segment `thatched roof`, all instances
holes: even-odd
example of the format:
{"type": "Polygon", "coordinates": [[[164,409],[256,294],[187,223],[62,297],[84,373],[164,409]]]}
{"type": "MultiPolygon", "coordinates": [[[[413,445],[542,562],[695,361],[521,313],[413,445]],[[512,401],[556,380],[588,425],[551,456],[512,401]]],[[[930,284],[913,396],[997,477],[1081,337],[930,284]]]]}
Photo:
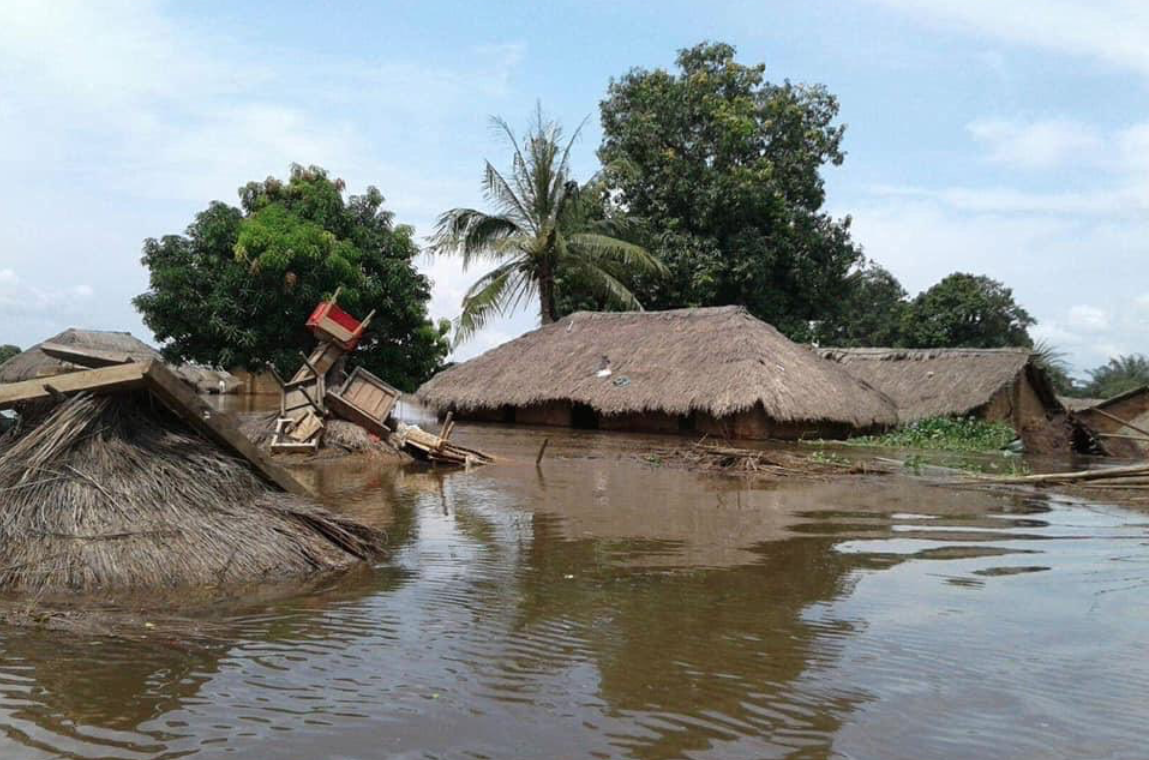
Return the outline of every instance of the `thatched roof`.
{"type": "Polygon", "coordinates": [[[1083,411],[1100,405],[1106,403],[1107,399],[1093,398],[1082,398],[1063,396],[1059,396],[1058,400],[1068,409],[1075,412],[1083,411]]]}
{"type": "Polygon", "coordinates": [[[1129,399],[1149,393],[1149,386],[1142,385],[1105,399],[1086,398],[1059,397],[1060,401],[1069,409],[1076,412],[1081,412],[1097,408],[1103,409],[1129,399]]]}
{"type": "Polygon", "coordinates": [[[721,417],[760,405],[771,418],[780,421],[823,421],[863,428],[893,424],[896,416],[890,401],[754,317],[739,306],[666,311],[610,313],[580,312],[534,331],[438,374],[418,390],[419,399],[437,409],[473,410],[506,406],[523,407],[553,401],[585,403],[603,415],[633,412],[683,414],[698,411],[721,417]],[[607,378],[596,375],[606,361],[612,373],[607,378]]]}
{"type": "Polygon", "coordinates": [[[372,530],[274,488],[248,464],[191,431],[184,422],[141,392],[93,396],[80,394],[46,411],[26,410],[23,429],[0,442],[0,590],[53,593],[201,587],[288,579],[351,565],[375,553],[381,537],[372,530]]]}
{"type": "Polygon", "coordinates": [[[1052,409],[1058,406],[1053,390],[1044,375],[1032,364],[1032,351],[1022,348],[984,349],[956,348],[950,349],[824,348],[818,351],[822,357],[837,363],[855,377],[871,385],[889,396],[897,405],[900,422],[904,423],[937,416],[957,416],[970,414],[987,404],[998,391],[1010,385],[1024,373],[1028,373],[1039,394],[1052,409]]]}
{"type": "MultiPolygon", "coordinates": [[[[79,349],[128,355],[137,361],[162,360],[161,352],[127,332],[105,331],[75,328],[69,328],[63,332],[29,348],[0,365],[0,383],[9,383],[33,379],[75,369],[84,369],[47,355],[40,347],[47,342],[79,349]]],[[[217,391],[220,379],[224,380],[228,392],[233,392],[240,385],[239,381],[228,373],[185,363],[174,369],[181,378],[201,391],[217,391]]]]}

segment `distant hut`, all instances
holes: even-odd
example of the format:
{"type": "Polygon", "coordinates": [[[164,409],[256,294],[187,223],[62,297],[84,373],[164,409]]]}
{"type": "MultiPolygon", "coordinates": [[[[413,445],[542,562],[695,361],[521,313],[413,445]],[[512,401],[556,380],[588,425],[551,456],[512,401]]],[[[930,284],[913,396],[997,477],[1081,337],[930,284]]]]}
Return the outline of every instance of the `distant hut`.
{"type": "Polygon", "coordinates": [[[1030,449],[1043,451],[1068,450],[1071,433],[1065,421],[1065,412],[1047,376],[1035,363],[1031,351],[1023,348],[982,349],[962,348],[929,349],[857,348],[819,348],[820,356],[839,365],[856,378],[867,383],[887,395],[896,404],[899,423],[904,424],[939,416],[961,417],[972,416],[991,421],[1001,421],[1011,424],[1030,449]]]}
{"type": "Polygon", "coordinates": [[[690,432],[738,438],[840,437],[890,426],[897,420],[891,401],[741,309],[733,306],[653,312],[596,313],[582,311],[543,327],[438,374],[419,389],[418,398],[441,414],[453,412],[456,418],[647,432],[690,432]]]}
{"type": "Polygon", "coordinates": [[[1149,431],[1149,386],[1141,386],[1107,399],[1087,399],[1061,398],[1062,402],[1071,410],[1078,421],[1084,424],[1099,441],[1106,454],[1119,457],[1143,458],[1149,455],[1149,435],[1144,431],[1149,431]]]}
{"type": "MultiPolygon", "coordinates": [[[[162,360],[161,352],[127,332],[107,331],[71,328],[30,348],[0,364],[0,383],[8,383],[50,376],[85,368],[48,355],[40,348],[45,344],[55,344],[77,349],[125,356],[136,361],[162,360]]],[[[202,393],[234,393],[242,384],[227,372],[184,363],[174,369],[181,378],[202,393]]]]}

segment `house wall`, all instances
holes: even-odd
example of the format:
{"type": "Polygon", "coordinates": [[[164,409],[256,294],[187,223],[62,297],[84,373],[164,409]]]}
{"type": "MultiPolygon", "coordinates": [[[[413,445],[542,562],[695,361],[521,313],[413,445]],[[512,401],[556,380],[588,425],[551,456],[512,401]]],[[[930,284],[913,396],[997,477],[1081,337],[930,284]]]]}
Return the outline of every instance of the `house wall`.
{"type": "Polygon", "coordinates": [[[645,412],[641,413],[628,413],[612,415],[602,415],[598,417],[599,429],[605,430],[650,432],[657,433],[677,433],[689,430],[690,426],[683,417],[659,412],[645,412]]]}
{"type": "Polygon", "coordinates": [[[551,426],[572,426],[572,410],[569,402],[548,402],[543,404],[517,408],[514,413],[514,421],[519,424],[551,426]]]}
{"type": "MultiPolygon", "coordinates": [[[[1149,430],[1149,392],[1144,392],[1105,406],[1105,411],[1142,429],[1149,430]]],[[[1095,432],[1100,433],[1139,436],[1138,432],[1102,415],[1091,409],[1087,409],[1077,413],[1077,417],[1095,432]]],[[[1149,455],[1149,443],[1117,438],[1101,438],[1102,444],[1111,455],[1119,457],[1142,458],[1149,455]]]]}
{"type": "Polygon", "coordinates": [[[1028,451],[1043,453],[1069,452],[1071,448],[1071,430],[1064,415],[1051,412],[1046,406],[1027,373],[1023,372],[1011,384],[1000,389],[987,404],[976,412],[976,416],[991,422],[1004,422],[1010,424],[1018,434],[1028,451]]]}
{"type": "MultiPolygon", "coordinates": [[[[801,438],[844,438],[859,432],[844,424],[802,422],[786,423],[770,420],[760,405],[752,409],[719,418],[703,413],[694,413],[688,417],[660,412],[627,413],[597,416],[597,426],[599,430],[673,434],[705,435],[716,438],[747,439],[753,440],[774,439],[793,440],[801,438]]],[[[565,402],[553,402],[545,404],[514,409],[513,421],[518,424],[569,427],[573,425],[572,405],[565,402]]],[[[508,418],[502,409],[472,410],[456,413],[455,418],[459,420],[506,422],[508,418]]]]}
{"type": "Polygon", "coordinates": [[[272,394],[279,395],[281,391],[279,384],[270,373],[262,372],[255,373],[241,369],[234,369],[229,373],[241,383],[236,393],[250,395],[272,394]]]}

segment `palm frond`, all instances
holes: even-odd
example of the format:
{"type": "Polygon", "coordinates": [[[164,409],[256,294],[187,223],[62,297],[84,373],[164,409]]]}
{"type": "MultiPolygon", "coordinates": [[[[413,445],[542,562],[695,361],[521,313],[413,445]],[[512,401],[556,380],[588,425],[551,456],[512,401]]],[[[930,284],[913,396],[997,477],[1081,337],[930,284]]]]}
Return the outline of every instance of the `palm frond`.
{"type": "Polygon", "coordinates": [[[639,311],[643,310],[643,306],[637,297],[613,274],[607,268],[585,260],[568,270],[592,288],[595,294],[611,304],[625,309],[639,311]]]}
{"type": "Polygon", "coordinates": [[[463,266],[467,270],[474,262],[485,259],[498,261],[506,257],[507,242],[522,234],[522,230],[514,220],[504,216],[487,214],[478,210],[466,208],[456,208],[442,214],[437,221],[435,231],[432,236],[430,250],[434,255],[462,254],[463,266]]]}
{"type": "Polygon", "coordinates": [[[480,330],[492,316],[503,312],[508,293],[508,288],[513,286],[517,274],[521,275],[519,269],[520,261],[512,260],[483,275],[469,288],[463,299],[461,313],[455,324],[455,335],[453,343],[457,346],[480,330]]]}
{"type": "Polygon", "coordinates": [[[570,240],[572,246],[577,250],[584,252],[594,259],[608,259],[617,261],[628,268],[646,274],[663,275],[668,271],[666,265],[658,258],[641,246],[609,236],[595,233],[579,233],[572,236],[570,240]]]}

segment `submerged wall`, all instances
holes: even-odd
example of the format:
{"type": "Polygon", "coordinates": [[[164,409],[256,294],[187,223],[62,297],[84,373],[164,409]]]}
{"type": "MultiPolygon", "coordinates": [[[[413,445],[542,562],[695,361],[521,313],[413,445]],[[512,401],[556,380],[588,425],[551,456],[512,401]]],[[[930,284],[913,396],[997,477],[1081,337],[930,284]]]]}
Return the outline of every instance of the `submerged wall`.
{"type": "Polygon", "coordinates": [[[635,412],[607,415],[599,414],[584,405],[565,402],[549,402],[528,407],[469,410],[455,413],[455,419],[463,420],[648,433],[698,434],[719,438],[758,440],[771,439],[793,440],[803,438],[843,438],[863,432],[841,423],[795,422],[782,422],[769,418],[761,406],[718,418],[700,411],[687,415],[679,415],[662,412],[635,412]]]}

